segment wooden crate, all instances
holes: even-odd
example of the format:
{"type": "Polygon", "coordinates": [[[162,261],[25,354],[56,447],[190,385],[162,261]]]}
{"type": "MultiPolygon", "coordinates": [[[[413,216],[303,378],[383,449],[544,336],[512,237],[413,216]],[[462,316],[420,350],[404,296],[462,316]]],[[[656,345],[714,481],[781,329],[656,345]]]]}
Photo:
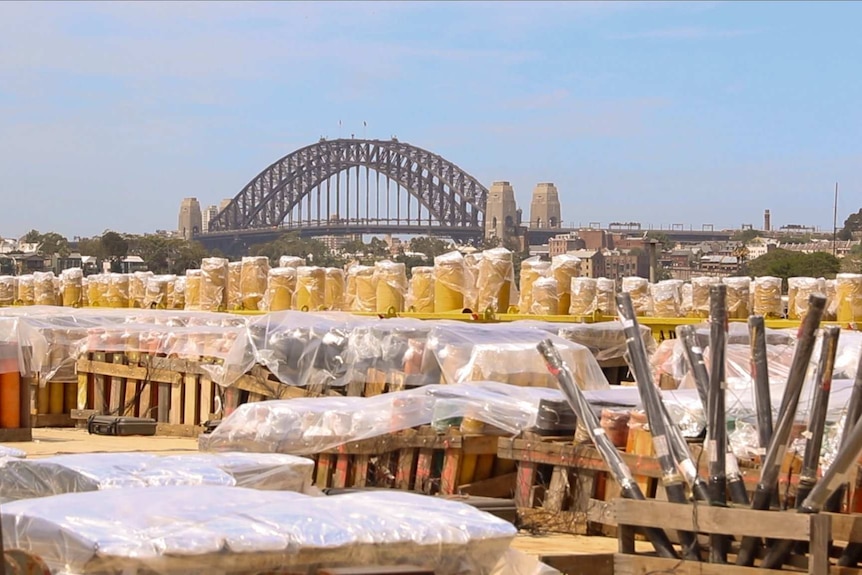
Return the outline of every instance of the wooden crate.
{"type": "Polygon", "coordinates": [[[515,474],[509,471],[509,463],[496,461],[497,436],[463,434],[455,428],[441,434],[428,426],[417,429],[411,429],[368,440],[349,442],[339,447],[316,455],[315,483],[318,488],[385,487],[429,493],[478,495],[490,497],[504,497],[511,493],[515,474]]]}
{"type": "Polygon", "coordinates": [[[826,575],[830,573],[861,573],[859,569],[838,568],[830,565],[830,549],[834,542],[862,542],[862,515],[802,514],[791,511],[757,511],[735,507],[722,508],[699,505],[695,511],[692,506],[656,501],[638,501],[618,499],[613,502],[613,512],[619,525],[618,535],[619,551],[614,558],[614,573],[618,575],[670,572],[680,575],[777,575],[788,571],[769,570],[758,567],[740,567],[733,564],[740,537],[753,536],[774,540],[782,539],[808,542],[808,554],[794,556],[787,566],[804,570],[813,575],[826,575]],[[730,546],[729,564],[716,564],[660,558],[651,553],[635,553],[634,534],[637,527],[660,527],[666,530],[686,530],[704,535],[719,534],[733,536],[737,541],[730,546]]]}

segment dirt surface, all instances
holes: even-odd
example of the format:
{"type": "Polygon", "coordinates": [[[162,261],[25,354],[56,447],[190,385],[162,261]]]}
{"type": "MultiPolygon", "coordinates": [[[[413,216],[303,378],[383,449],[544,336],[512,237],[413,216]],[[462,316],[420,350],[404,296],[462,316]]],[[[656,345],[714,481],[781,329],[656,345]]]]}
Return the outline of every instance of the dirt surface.
{"type": "Polygon", "coordinates": [[[34,441],[9,443],[5,445],[23,450],[31,457],[48,456],[57,454],[111,452],[150,452],[154,453],[177,452],[197,452],[197,439],[158,436],[152,437],[118,437],[89,435],[86,430],[70,428],[35,428],[32,433],[34,441]]]}

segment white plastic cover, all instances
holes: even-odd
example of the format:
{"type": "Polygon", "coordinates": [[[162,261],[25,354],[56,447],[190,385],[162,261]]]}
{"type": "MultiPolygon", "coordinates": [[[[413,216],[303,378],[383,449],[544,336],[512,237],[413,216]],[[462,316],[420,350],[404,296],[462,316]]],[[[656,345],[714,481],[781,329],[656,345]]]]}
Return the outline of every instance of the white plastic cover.
{"type": "Polygon", "coordinates": [[[43,558],[55,572],[70,574],[99,573],[260,573],[288,569],[292,572],[311,572],[311,566],[416,563],[432,565],[438,574],[488,574],[508,548],[517,530],[509,523],[463,503],[401,492],[352,493],[329,497],[310,497],[295,493],[206,486],[189,487],[162,487],[149,489],[145,506],[136,490],[117,490],[95,493],[76,493],[9,503],[1,510],[6,549],[22,549],[43,558]]]}
{"type": "MultiPolygon", "coordinates": [[[[590,350],[599,362],[625,358],[627,351],[626,338],[622,324],[618,322],[602,322],[591,324],[566,324],[559,327],[558,336],[584,346],[590,350]]],[[[657,346],[650,327],[640,325],[640,332],[648,355],[654,353],[657,346]]]]}
{"type": "Polygon", "coordinates": [[[621,285],[621,292],[630,294],[635,312],[637,316],[647,316],[651,314],[652,310],[652,303],[650,295],[649,282],[646,278],[632,276],[622,278],[621,285]]]}
{"type": "Polygon", "coordinates": [[[303,492],[311,486],[314,464],[312,460],[284,454],[221,453],[168,455],[164,456],[142,453],[82,453],[35,459],[23,459],[11,460],[0,468],[0,501],[5,502],[69,493],[112,489],[188,485],[214,485],[303,492]]]}

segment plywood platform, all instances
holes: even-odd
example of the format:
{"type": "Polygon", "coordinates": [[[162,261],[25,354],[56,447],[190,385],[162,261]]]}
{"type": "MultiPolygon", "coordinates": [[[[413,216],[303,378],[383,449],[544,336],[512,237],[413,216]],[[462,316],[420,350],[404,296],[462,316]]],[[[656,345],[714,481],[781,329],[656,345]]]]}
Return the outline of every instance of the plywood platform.
{"type": "Polygon", "coordinates": [[[89,435],[85,429],[67,428],[37,428],[32,431],[33,441],[10,443],[10,446],[23,450],[31,457],[47,456],[59,454],[109,452],[150,452],[154,453],[181,452],[198,452],[197,439],[160,436],[148,437],[117,437],[89,435]]]}

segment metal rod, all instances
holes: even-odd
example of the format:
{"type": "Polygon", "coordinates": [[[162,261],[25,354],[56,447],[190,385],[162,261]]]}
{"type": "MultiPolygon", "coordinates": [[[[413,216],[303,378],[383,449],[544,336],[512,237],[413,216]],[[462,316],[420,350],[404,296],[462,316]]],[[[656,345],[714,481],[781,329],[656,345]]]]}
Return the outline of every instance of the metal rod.
{"type": "Polygon", "coordinates": [[[764,316],[756,315],[750,317],[748,322],[750,338],[750,348],[755,396],[756,419],[760,449],[765,453],[773,434],[773,421],[768,368],[764,316]]]}
{"type": "MultiPolygon", "coordinates": [[[[590,437],[620,487],[622,497],[637,500],[646,500],[644,496],[626,464],[600,424],[594,412],[576,383],[570,368],[562,360],[552,341],[548,339],[538,344],[537,348],[544,359],[551,374],[556,377],[560,388],[584,428],[590,430],[590,437]]],[[[671,558],[679,558],[665,531],[654,527],[643,529],[659,556],[671,558]]]]}
{"type": "MultiPolygon", "coordinates": [[[[673,453],[673,441],[669,435],[675,426],[668,425],[661,399],[654,384],[630,293],[619,293],[617,297],[617,308],[625,333],[628,353],[637,385],[650,427],[655,451],[662,473],[662,481],[669,501],[681,504],[688,503],[683,482],[684,476],[678,470],[676,460],[673,453]]],[[[685,558],[700,561],[700,554],[696,537],[692,532],[679,532],[685,558]]]]}
{"type": "MultiPolygon", "coordinates": [[[[710,286],[710,375],[708,391],[707,419],[708,423],[707,454],[708,458],[710,498],[715,505],[726,505],[727,496],[726,454],[727,450],[727,432],[725,408],[726,369],[727,311],[726,301],[727,293],[727,286],[723,284],[710,286]]],[[[729,543],[729,538],[722,534],[711,534],[710,539],[710,563],[726,563],[729,543]]]]}
{"type": "MultiPolygon", "coordinates": [[[[848,402],[844,425],[840,442],[842,448],[847,442],[851,431],[862,414],[862,353],[860,353],[853,385],[850,398],[848,402]]],[[[848,482],[844,482],[835,492],[825,506],[826,510],[832,512],[839,512],[849,486],[848,482]]]]}
{"type": "MultiPolygon", "coordinates": [[[[778,422],[761,468],[761,475],[753,497],[752,510],[768,510],[776,489],[782,462],[786,451],[802,388],[815,343],[817,331],[825,308],[826,298],[819,294],[810,294],[809,299],[809,310],[800,327],[799,335],[785,389],[784,403],[787,408],[780,412],[778,422]]],[[[761,542],[759,537],[748,536],[743,538],[737,558],[736,564],[742,566],[752,566],[761,542]]]]}
{"type": "MultiPolygon", "coordinates": [[[[837,326],[828,326],[823,329],[821,352],[815,374],[815,388],[806,436],[806,443],[797,491],[797,507],[800,507],[817,482],[817,476],[825,426],[829,396],[840,330],[837,326]]],[[[796,542],[787,540],[772,543],[769,551],[762,564],[763,568],[781,568],[796,542]]]]}

